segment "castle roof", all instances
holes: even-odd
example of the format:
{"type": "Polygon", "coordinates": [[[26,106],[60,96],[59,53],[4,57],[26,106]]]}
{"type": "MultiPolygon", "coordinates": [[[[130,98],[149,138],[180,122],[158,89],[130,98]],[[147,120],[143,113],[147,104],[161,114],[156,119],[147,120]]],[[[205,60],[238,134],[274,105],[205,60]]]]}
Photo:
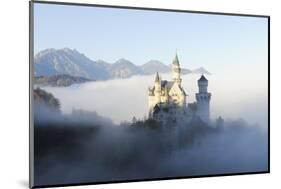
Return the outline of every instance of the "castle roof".
{"type": "Polygon", "coordinates": [[[160,103],[156,104],[153,108],[153,113],[156,114],[160,112],[160,111],[169,112],[169,108],[166,103],[160,103]]]}
{"type": "Polygon", "coordinates": [[[161,83],[161,87],[163,88],[167,87],[167,88],[169,92],[172,87],[174,83],[174,81],[172,81],[162,80],[161,83]]]}
{"type": "Polygon", "coordinates": [[[178,66],[179,66],[179,62],[178,57],[176,52],[176,55],[174,59],[172,64],[178,66]]]}
{"type": "Polygon", "coordinates": [[[158,72],[156,73],[155,82],[160,82],[160,78],[158,72]]]}
{"type": "Polygon", "coordinates": [[[205,77],[204,75],[201,75],[200,79],[197,81],[201,81],[199,82],[204,81],[208,81],[205,77]]]}
{"type": "Polygon", "coordinates": [[[156,114],[160,111],[160,106],[159,108],[158,104],[156,104],[153,109],[154,110],[153,113],[156,114]]]}
{"type": "MultiPolygon", "coordinates": [[[[173,81],[161,80],[161,84],[160,82],[161,88],[162,90],[166,88],[168,93],[169,93],[175,82],[176,81],[173,81]]],[[[152,96],[153,94],[154,96],[155,87],[154,85],[151,89],[150,87],[149,90],[152,96]]],[[[186,92],[184,90],[180,85],[179,87],[181,91],[182,91],[185,96],[186,96],[186,92]]]]}
{"type": "MultiPolygon", "coordinates": [[[[174,81],[161,80],[161,84],[160,82],[161,86],[161,89],[167,88],[168,93],[172,87],[174,83],[174,81]]],[[[154,93],[155,87],[154,86],[150,89],[149,89],[152,93],[153,95],[154,93]]],[[[156,80],[155,81],[156,83],[156,80]]]]}
{"type": "MultiPolygon", "coordinates": [[[[161,88],[165,88],[166,87],[168,91],[169,92],[174,84],[176,82],[174,81],[170,81],[164,80],[162,81],[161,82],[161,88]]],[[[179,87],[181,90],[181,92],[182,90],[185,96],[186,94],[182,87],[181,86],[179,87]]]]}

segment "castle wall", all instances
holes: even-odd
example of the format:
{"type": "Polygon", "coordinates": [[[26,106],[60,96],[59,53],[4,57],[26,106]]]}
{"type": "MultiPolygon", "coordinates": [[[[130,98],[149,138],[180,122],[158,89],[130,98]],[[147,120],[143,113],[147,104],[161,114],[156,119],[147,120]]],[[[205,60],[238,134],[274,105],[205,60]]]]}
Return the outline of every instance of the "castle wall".
{"type": "Polygon", "coordinates": [[[208,102],[198,102],[197,104],[197,108],[196,115],[200,117],[201,120],[207,123],[209,122],[210,118],[210,113],[209,115],[210,107],[208,102]]]}
{"type": "Polygon", "coordinates": [[[186,105],[186,101],[185,96],[182,92],[178,85],[176,83],[171,89],[169,92],[169,96],[172,102],[177,105],[181,107],[185,107],[186,105]]]}
{"type": "Polygon", "coordinates": [[[154,108],[156,104],[163,103],[168,103],[168,96],[164,95],[157,95],[159,96],[153,95],[149,95],[148,99],[149,113],[150,114],[153,109],[154,108]]]}

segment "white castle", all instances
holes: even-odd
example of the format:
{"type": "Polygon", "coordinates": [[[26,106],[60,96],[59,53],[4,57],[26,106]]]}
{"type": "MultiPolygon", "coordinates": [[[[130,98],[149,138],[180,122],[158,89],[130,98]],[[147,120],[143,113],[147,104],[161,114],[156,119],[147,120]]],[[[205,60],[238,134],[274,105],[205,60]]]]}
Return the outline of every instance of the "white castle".
{"type": "Polygon", "coordinates": [[[162,80],[157,71],[156,75],[155,82],[153,87],[148,89],[148,97],[149,113],[149,117],[161,121],[165,120],[176,121],[185,121],[190,120],[195,116],[199,118],[206,123],[209,123],[210,117],[210,105],[211,93],[209,93],[207,89],[208,85],[208,81],[203,74],[198,81],[199,92],[196,95],[196,102],[190,103],[187,104],[186,99],[187,95],[181,84],[182,83],[181,74],[181,70],[177,54],[176,55],[172,63],[172,81],[162,80]]]}

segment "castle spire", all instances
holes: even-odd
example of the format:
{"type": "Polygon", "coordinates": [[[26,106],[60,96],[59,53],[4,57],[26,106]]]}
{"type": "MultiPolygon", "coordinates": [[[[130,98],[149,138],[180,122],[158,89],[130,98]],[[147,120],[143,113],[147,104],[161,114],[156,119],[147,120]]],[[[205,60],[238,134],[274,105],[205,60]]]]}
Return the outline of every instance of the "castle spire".
{"type": "Polygon", "coordinates": [[[205,77],[203,73],[198,81],[199,82],[203,82],[208,81],[205,77]]]}
{"type": "Polygon", "coordinates": [[[160,78],[158,72],[156,73],[155,82],[160,82],[160,78]]]}
{"type": "Polygon", "coordinates": [[[178,66],[179,66],[179,62],[177,52],[176,53],[176,54],[172,64],[178,66]]]}
{"type": "Polygon", "coordinates": [[[180,75],[181,69],[180,67],[177,52],[175,56],[175,57],[172,63],[172,76],[173,80],[177,82],[179,84],[181,84],[181,80],[180,75]]]}

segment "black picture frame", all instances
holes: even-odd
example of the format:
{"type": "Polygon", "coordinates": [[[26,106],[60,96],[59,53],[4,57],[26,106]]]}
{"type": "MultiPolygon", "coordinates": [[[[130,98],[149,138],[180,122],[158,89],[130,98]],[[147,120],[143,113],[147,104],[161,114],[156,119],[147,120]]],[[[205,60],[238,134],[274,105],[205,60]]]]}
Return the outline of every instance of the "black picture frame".
{"type": "Polygon", "coordinates": [[[120,183],[136,182],[145,181],[155,181],[176,179],[199,178],[210,177],[233,176],[270,173],[270,15],[246,14],[237,13],[215,12],[199,11],[189,10],[169,9],[157,8],[139,7],[135,7],[115,5],[88,4],[82,3],[58,2],[54,1],[50,1],[31,0],[29,3],[29,188],[38,188],[57,187],[68,186],[91,185],[101,184],[120,183]],[[34,6],[35,2],[37,4],[46,4],[74,6],[100,7],[106,8],[129,9],[141,10],[152,11],[177,12],[186,13],[205,14],[214,15],[235,16],[250,17],[259,17],[267,19],[268,27],[268,73],[267,71],[268,77],[268,115],[268,168],[266,171],[256,172],[247,172],[224,174],[201,175],[195,176],[171,177],[164,178],[142,179],[125,180],[119,181],[96,182],[78,183],[66,184],[44,185],[34,185],[33,174],[34,174],[33,165],[34,161],[33,156],[34,141],[33,114],[33,97],[32,93],[33,89],[33,74],[34,52],[34,13],[34,6]]]}

